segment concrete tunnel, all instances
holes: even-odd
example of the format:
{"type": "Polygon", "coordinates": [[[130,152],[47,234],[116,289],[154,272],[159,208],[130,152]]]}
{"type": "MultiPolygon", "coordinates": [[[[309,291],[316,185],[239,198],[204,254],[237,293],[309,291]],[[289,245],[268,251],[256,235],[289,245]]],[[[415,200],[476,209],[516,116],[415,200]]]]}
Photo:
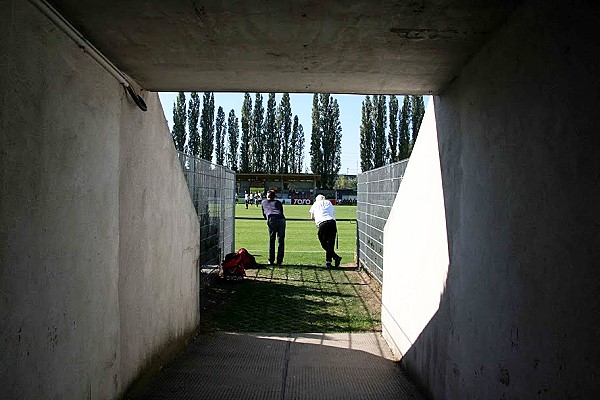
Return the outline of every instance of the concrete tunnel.
{"type": "Polygon", "coordinates": [[[598,8],[585,2],[439,0],[403,2],[234,1],[230,2],[1,0],[0,5],[0,124],[0,386],[5,398],[117,398],[146,365],[191,334],[199,321],[197,275],[198,225],[158,98],[157,91],[270,91],[381,94],[434,94],[420,136],[384,233],[383,334],[410,373],[433,399],[486,398],[517,399],[592,399],[600,387],[600,318],[600,212],[600,168],[598,94],[600,90],[598,8]],[[55,21],[69,25],[106,58],[97,60],[55,21]],[[148,112],[140,111],[116,76],[121,76],[147,104],[148,112]]]}

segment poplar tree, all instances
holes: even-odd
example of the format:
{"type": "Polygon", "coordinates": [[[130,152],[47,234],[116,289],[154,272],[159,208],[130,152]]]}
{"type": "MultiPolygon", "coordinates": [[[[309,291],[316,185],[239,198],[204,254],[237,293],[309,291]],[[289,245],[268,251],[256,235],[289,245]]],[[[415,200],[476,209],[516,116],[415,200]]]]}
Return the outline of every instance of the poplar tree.
{"type": "Polygon", "coordinates": [[[323,94],[315,94],[313,98],[313,105],[311,143],[311,168],[314,174],[321,174],[321,187],[328,189],[333,188],[338,173],[341,166],[341,143],[342,133],[341,124],[339,118],[339,107],[337,101],[328,93],[323,94]]]}
{"type": "Polygon", "coordinates": [[[296,155],[296,167],[295,169],[297,173],[302,173],[304,153],[304,147],[305,143],[304,132],[302,124],[298,124],[298,132],[297,141],[295,149],[296,155]]]}
{"type": "Polygon", "coordinates": [[[412,116],[411,114],[412,130],[412,139],[411,143],[413,147],[416,141],[419,131],[424,114],[425,110],[423,96],[419,95],[411,96],[412,116]]]}
{"type": "Polygon", "coordinates": [[[205,92],[203,98],[203,103],[201,123],[202,137],[200,147],[200,158],[204,159],[212,163],[214,144],[214,94],[211,92],[205,92]]]}
{"type": "Polygon", "coordinates": [[[276,166],[277,164],[276,172],[281,174],[282,170],[282,165],[281,161],[282,151],[281,147],[282,143],[282,112],[281,108],[282,104],[281,103],[277,106],[275,123],[276,127],[275,126],[276,134],[275,145],[277,149],[276,154],[276,166]]]}
{"type": "Polygon", "coordinates": [[[310,166],[313,174],[321,174],[323,170],[322,162],[323,158],[322,149],[321,118],[321,114],[319,98],[318,94],[316,92],[313,96],[312,117],[312,122],[311,139],[310,150],[311,162],[310,166]]]}
{"type": "Polygon", "coordinates": [[[399,138],[398,137],[398,106],[399,108],[398,100],[395,95],[391,95],[389,103],[389,132],[388,136],[389,154],[389,160],[391,164],[399,160],[398,145],[399,138]]]}
{"type": "Polygon", "coordinates": [[[341,124],[339,120],[339,107],[337,101],[328,93],[320,95],[321,110],[322,110],[320,121],[321,122],[322,142],[322,151],[323,159],[322,164],[323,168],[321,174],[321,183],[324,189],[332,189],[341,165],[341,141],[342,133],[341,124]]]}
{"type": "Polygon", "coordinates": [[[225,155],[225,144],[224,146],[226,130],[225,114],[223,109],[220,105],[217,112],[216,122],[215,139],[215,152],[216,164],[220,165],[224,165],[225,155]]]}
{"type": "Polygon", "coordinates": [[[290,144],[289,161],[290,166],[289,173],[296,173],[297,161],[297,155],[296,150],[298,139],[298,128],[299,124],[298,115],[294,116],[291,136],[290,140],[290,144]]]}
{"type": "Polygon", "coordinates": [[[403,105],[400,112],[399,123],[399,159],[402,160],[408,158],[410,155],[410,134],[409,127],[412,114],[411,107],[411,103],[408,96],[405,95],[403,101],[403,105]]]}
{"type": "Polygon", "coordinates": [[[321,134],[321,150],[322,158],[321,163],[322,167],[320,172],[321,176],[321,186],[324,188],[328,188],[328,183],[329,179],[328,172],[329,162],[332,157],[331,150],[331,145],[327,140],[331,138],[328,134],[330,130],[331,119],[330,118],[331,110],[329,109],[330,95],[329,93],[319,94],[319,101],[320,117],[319,121],[321,134]]]}
{"type": "Polygon", "coordinates": [[[373,138],[374,134],[373,119],[372,115],[373,111],[372,103],[368,94],[362,104],[362,113],[360,131],[360,158],[361,170],[365,172],[373,169],[373,138]]]}
{"type": "Polygon", "coordinates": [[[265,172],[264,163],[264,156],[265,144],[263,127],[264,117],[263,97],[261,93],[256,93],[253,113],[252,136],[251,140],[252,166],[252,172],[265,172]]]}
{"type": "Polygon", "coordinates": [[[303,126],[299,122],[297,114],[294,118],[292,133],[292,137],[290,143],[290,173],[301,173],[302,171],[303,158],[304,146],[304,135],[303,126]]]}
{"type": "Polygon", "coordinates": [[[238,119],[235,115],[235,110],[231,109],[228,118],[227,128],[228,132],[228,141],[227,164],[228,168],[234,171],[238,171],[238,149],[239,127],[238,119]]]}
{"type": "Polygon", "coordinates": [[[292,114],[289,93],[284,93],[282,97],[280,108],[281,136],[281,164],[280,173],[287,173],[290,171],[289,154],[291,150],[290,147],[290,141],[292,126],[292,114]]]}
{"type": "Polygon", "coordinates": [[[340,112],[338,103],[336,99],[334,99],[333,104],[332,126],[333,144],[334,155],[331,166],[329,183],[328,187],[332,189],[341,167],[341,152],[342,132],[342,128],[340,118],[340,112]]]}
{"type": "Polygon", "coordinates": [[[252,110],[252,101],[248,91],[244,95],[244,99],[241,112],[241,128],[240,153],[240,162],[239,166],[240,172],[250,172],[250,138],[252,110]]]}
{"type": "Polygon", "coordinates": [[[275,173],[278,171],[279,159],[279,150],[278,139],[279,133],[277,130],[276,105],[275,93],[269,93],[266,112],[264,128],[265,146],[265,170],[269,173],[275,173]]]}
{"type": "Polygon", "coordinates": [[[172,135],[175,147],[177,151],[183,152],[186,140],[186,122],[187,118],[186,109],[186,101],[184,92],[179,92],[175,103],[173,107],[173,126],[172,135]]]}
{"type": "Polygon", "coordinates": [[[187,119],[188,123],[188,139],[187,148],[190,155],[197,156],[199,152],[200,148],[200,138],[198,128],[198,124],[200,109],[200,100],[199,96],[197,92],[192,92],[188,105],[187,119]]]}
{"type": "Polygon", "coordinates": [[[386,160],[387,146],[385,134],[386,130],[386,119],[387,115],[386,104],[386,99],[385,95],[378,95],[373,97],[374,105],[374,114],[373,112],[374,121],[373,156],[373,167],[376,168],[380,167],[386,164],[386,160]]]}

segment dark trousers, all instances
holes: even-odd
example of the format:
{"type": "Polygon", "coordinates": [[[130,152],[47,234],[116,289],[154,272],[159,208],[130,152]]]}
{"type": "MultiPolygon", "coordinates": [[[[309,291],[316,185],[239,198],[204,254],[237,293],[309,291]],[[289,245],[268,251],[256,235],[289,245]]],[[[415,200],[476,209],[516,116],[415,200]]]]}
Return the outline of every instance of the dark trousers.
{"type": "Polygon", "coordinates": [[[276,235],[278,240],[277,255],[277,264],[281,264],[283,262],[284,254],[284,244],[286,224],[286,219],[273,219],[268,221],[267,225],[269,230],[269,262],[272,263],[275,261],[275,243],[276,235]]]}
{"type": "Polygon", "coordinates": [[[334,250],[336,236],[337,232],[337,228],[335,220],[329,220],[320,224],[318,228],[318,237],[322,247],[326,253],[326,261],[329,262],[338,258],[339,257],[334,250]]]}

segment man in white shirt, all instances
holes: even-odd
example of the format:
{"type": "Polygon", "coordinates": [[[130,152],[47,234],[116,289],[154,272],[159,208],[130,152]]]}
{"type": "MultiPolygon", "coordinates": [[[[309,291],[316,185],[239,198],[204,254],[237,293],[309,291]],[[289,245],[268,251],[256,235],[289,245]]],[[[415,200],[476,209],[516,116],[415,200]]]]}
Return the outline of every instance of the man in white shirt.
{"type": "Polygon", "coordinates": [[[316,196],[314,204],[311,207],[309,211],[318,228],[318,237],[322,247],[326,253],[326,268],[332,268],[332,259],[335,263],[335,267],[339,267],[342,258],[334,251],[335,240],[337,233],[337,228],[334,213],[334,208],[330,201],[326,200],[324,196],[320,194],[316,196]]]}

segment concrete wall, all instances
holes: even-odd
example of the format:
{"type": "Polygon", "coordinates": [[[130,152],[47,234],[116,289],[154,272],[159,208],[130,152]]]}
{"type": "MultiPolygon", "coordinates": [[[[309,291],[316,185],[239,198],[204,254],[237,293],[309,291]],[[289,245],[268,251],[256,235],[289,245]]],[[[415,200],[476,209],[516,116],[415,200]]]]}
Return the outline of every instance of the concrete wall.
{"type": "Polygon", "coordinates": [[[0,386],[3,398],[52,399],[115,398],[161,345],[195,328],[198,316],[195,261],[198,250],[198,225],[156,93],[145,96],[150,110],[143,114],[125,94],[123,88],[27,2],[14,0],[0,3],[0,127],[0,386]]]}
{"type": "MultiPolygon", "coordinates": [[[[600,276],[598,270],[600,255],[600,143],[598,139],[599,41],[593,27],[598,26],[598,16],[590,9],[579,9],[577,3],[553,5],[535,1],[523,6],[463,70],[435,102],[450,263],[443,292],[439,296],[440,280],[414,279],[414,293],[424,292],[439,304],[435,313],[404,355],[403,363],[435,399],[568,399],[596,398],[600,383],[598,338],[600,333],[600,276]]],[[[399,313],[397,324],[415,326],[409,313],[406,321],[399,313]]],[[[384,295],[395,284],[385,277],[384,295]]],[[[397,263],[397,269],[423,267],[397,263]]],[[[398,243],[400,253],[410,244],[398,243]]],[[[443,248],[440,238],[432,247],[443,248]]]]}
{"type": "Polygon", "coordinates": [[[143,113],[133,109],[129,112],[121,114],[119,202],[119,226],[120,236],[119,259],[119,299],[121,343],[121,379],[126,383],[138,373],[140,368],[150,355],[157,355],[165,344],[186,336],[197,325],[199,314],[199,278],[196,263],[199,256],[199,224],[181,168],[157,94],[152,92],[147,98],[148,112],[143,113]]]}
{"type": "Polygon", "coordinates": [[[399,189],[384,229],[383,238],[383,265],[382,318],[383,336],[397,355],[402,356],[409,350],[438,309],[441,295],[444,291],[449,261],[445,214],[441,172],[437,138],[434,104],[430,102],[426,110],[419,134],[419,139],[414,147],[399,189]]]}

